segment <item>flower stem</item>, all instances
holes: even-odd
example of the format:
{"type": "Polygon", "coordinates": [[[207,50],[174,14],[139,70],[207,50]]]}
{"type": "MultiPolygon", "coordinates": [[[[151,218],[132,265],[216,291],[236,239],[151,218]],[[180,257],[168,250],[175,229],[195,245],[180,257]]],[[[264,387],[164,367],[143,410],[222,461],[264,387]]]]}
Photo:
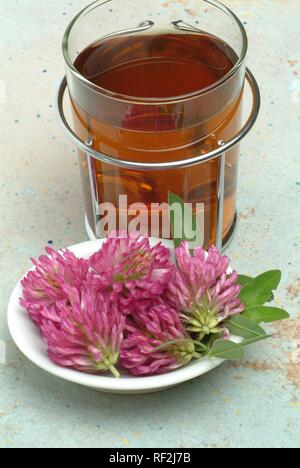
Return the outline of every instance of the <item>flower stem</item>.
{"type": "Polygon", "coordinates": [[[208,351],[209,349],[210,348],[199,341],[193,341],[195,345],[201,348],[205,351],[208,351]]]}
{"type": "Polygon", "coordinates": [[[116,378],[120,378],[120,374],[116,368],[112,365],[110,365],[109,368],[112,373],[116,378]]]}

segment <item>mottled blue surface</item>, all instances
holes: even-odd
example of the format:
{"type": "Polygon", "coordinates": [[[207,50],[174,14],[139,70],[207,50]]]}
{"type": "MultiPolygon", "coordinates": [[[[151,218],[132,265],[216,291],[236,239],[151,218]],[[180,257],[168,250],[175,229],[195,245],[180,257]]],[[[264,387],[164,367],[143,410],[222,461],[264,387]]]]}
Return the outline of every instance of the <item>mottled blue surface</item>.
{"type": "Polygon", "coordinates": [[[100,394],[57,380],[36,368],[22,356],[11,341],[6,324],[6,307],[12,288],[29,266],[28,257],[40,254],[46,243],[58,248],[85,240],[80,182],[74,150],[62,134],[57,123],[54,108],[56,84],[64,72],[59,43],[67,21],[85,4],[86,0],[39,2],[32,0],[0,0],[1,33],[0,88],[0,312],[0,339],[5,341],[7,349],[7,364],[0,363],[0,447],[249,447],[300,447],[300,320],[299,316],[300,300],[300,233],[299,218],[300,172],[298,142],[300,129],[300,79],[299,33],[300,10],[299,0],[226,0],[246,24],[250,40],[249,65],[260,82],[263,100],[261,115],[255,129],[243,144],[239,193],[239,230],[229,252],[236,266],[244,273],[253,274],[272,268],[281,268],[285,275],[275,301],[291,311],[291,321],[269,327],[276,335],[271,341],[259,343],[247,351],[247,359],[237,364],[228,363],[207,375],[170,391],[148,396],[123,397],[100,394]]]}

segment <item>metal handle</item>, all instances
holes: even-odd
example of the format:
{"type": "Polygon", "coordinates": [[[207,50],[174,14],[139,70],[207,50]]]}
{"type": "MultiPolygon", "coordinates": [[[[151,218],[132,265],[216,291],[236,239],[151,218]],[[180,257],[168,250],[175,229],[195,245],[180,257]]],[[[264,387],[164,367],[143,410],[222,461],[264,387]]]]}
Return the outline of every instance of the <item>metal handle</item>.
{"type": "Polygon", "coordinates": [[[259,86],[254,76],[247,67],[246,74],[246,78],[251,89],[253,101],[251,112],[246,122],[239,132],[234,137],[228,141],[223,141],[219,148],[217,148],[205,154],[182,160],[157,163],[140,162],[132,161],[127,161],[110,156],[100,152],[94,149],[89,146],[77,136],[68,123],[64,112],[63,103],[64,96],[67,86],[67,80],[65,76],[60,85],[57,98],[57,109],[62,127],[67,136],[76,144],[78,148],[92,157],[105,163],[128,169],[150,170],[154,171],[165,170],[172,170],[180,168],[184,168],[203,163],[216,158],[220,156],[230,149],[237,145],[248,133],[255,123],[259,113],[261,101],[259,86]]]}

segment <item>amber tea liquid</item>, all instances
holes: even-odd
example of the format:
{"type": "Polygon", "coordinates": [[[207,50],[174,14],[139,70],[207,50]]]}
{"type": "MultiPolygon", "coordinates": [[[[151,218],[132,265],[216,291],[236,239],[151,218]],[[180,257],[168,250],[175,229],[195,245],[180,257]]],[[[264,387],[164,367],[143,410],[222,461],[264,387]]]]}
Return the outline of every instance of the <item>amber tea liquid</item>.
{"type": "MultiPolygon", "coordinates": [[[[232,70],[237,61],[237,56],[230,47],[216,37],[200,33],[181,33],[153,35],[148,34],[121,36],[94,43],[78,55],[75,66],[82,75],[100,88],[92,93],[83,85],[72,91],[72,101],[76,132],[84,140],[92,138],[94,149],[120,159],[149,162],[160,162],[180,160],[203,154],[217,147],[220,141],[228,139],[240,129],[241,119],[241,91],[236,96],[233,91],[235,84],[234,79],[226,86],[219,87],[217,93],[208,91],[215,86],[232,70]],[[198,99],[197,94],[208,88],[205,96],[198,99]]],[[[94,186],[98,203],[109,202],[118,208],[119,195],[128,195],[128,204],[141,202],[150,207],[151,203],[166,202],[170,191],[179,195],[188,203],[205,203],[205,246],[216,241],[218,159],[185,169],[153,171],[125,170],[93,159],[94,186]]],[[[225,241],[231,233],[235,219],[238,160],[238,148],[227,152],[226,167],[224,220],[223,232],[225,241]]],[[[89,224],[94,228],[90,183],[86,156],[81,154],[80,159],[89,224]]]]}

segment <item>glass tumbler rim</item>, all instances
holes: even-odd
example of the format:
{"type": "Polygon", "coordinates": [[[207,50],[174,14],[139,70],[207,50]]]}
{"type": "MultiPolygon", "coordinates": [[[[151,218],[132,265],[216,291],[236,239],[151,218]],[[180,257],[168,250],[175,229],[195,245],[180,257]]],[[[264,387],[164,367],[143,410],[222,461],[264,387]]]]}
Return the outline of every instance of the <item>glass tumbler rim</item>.
{"type": "Polygon", "coordinates": [[[69,40],[73,28],[79,20],[90,12],[97,8],[114,1],[115,0],[95,0],[80,11],[72,20],[67,27],[63,37],[62,46],[64,59],[68,70],[84,85],[105,96],[114,100],[132,104],[139,104],[148,105],[175,104],[198,98],[218,89],[237,73],[245,63],[248,50],[248,37],[244,25],[237,15],[228,7],[218,0],[200,0],[220,10],[232,19],[237,25],[241,33],[242,41],[242,50],[239,59],[232,69],[223,77],[211,85],[196,91],[182,95],[159,98],[152,98],[129,96],[114,92],[97,85],[82,75],[75,66],[69,54],[69,40]]]}

